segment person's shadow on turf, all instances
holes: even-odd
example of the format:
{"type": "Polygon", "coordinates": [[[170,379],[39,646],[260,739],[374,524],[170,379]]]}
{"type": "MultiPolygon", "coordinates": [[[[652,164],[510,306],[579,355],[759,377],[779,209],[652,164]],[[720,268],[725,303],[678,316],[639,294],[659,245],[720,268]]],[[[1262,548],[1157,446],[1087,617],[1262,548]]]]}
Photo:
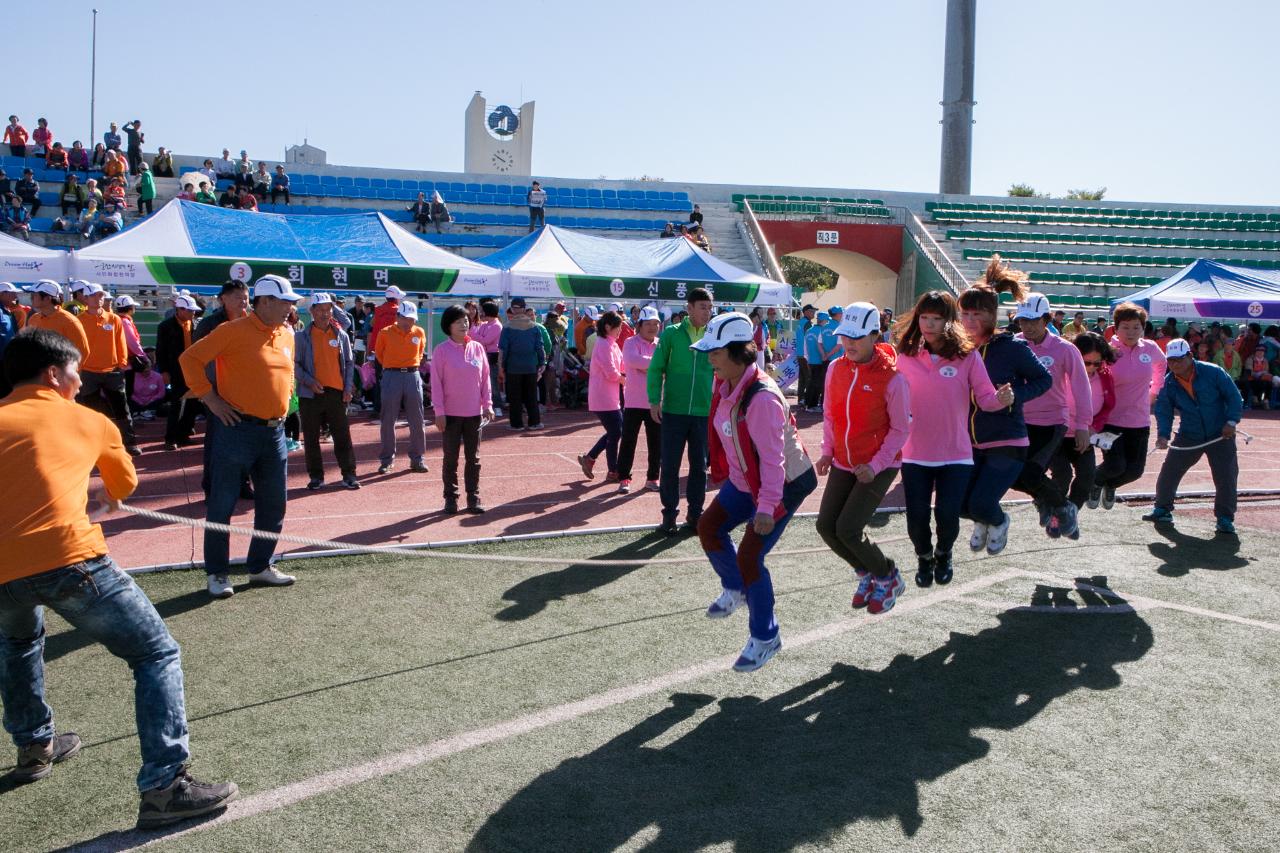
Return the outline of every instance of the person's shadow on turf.
{"type": "Polygon", "coordinates": [[[1148,547],[1152,556],[1162,561],[1156,572],[1167,577],[1183,577],[1194,569],[1224,571],[1246,567],[1251,563],[1249,559],[1238,555],[1241,544],[1239,537],[1218,535],[1202,538],[1184,534],[1171,525],[1160,524],[1153,527],[1168,542],[1151,542],[1148,547]]]}
{"type": "Polygon", "coordinates": [[[765,701],[752,696],[719,700],[719,709],[694,726],[690,721],[716,700],[706,695],[675,694],[670,706],[587,755],[566,760],[517,793],[484,823],[467,847],[471,853],[525,849],[592,851],[615,849],[642,833],[647,851],[695,851],[722,844],[742,853],[787,850],[799,845],[826,846],[858,820],[897,817],[906,836],[914,836],[927,818],[918,787],[987,755],[992,745],[974,733],[982,729],[1009,731],[1031,720],[1053,701],[1079,689],[1107,690],[1122,683],[1116,665],[1140,659],[1153,645],[1152,629],[1129,607],[1118,607],[1116,614],[1059,615],[1012,610],[1000,614],[999,625],[973,635],[953,633],[945,645],[918,659],[902,653],[879,672],[836,663],[827,674],[765,701]],[[661,748],[645,745],[656,738],[669,739],[678,727],[675,739],[661,748]]]}

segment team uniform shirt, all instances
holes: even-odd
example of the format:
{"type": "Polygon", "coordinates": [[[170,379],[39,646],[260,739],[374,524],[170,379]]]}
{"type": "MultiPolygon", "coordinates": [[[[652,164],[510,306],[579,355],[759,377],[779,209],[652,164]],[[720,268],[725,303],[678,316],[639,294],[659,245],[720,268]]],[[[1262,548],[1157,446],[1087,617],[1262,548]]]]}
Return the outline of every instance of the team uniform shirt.
{"type": "Polygon", "coordinates": [[[419,367],[425,354],[426,340],[425,331],[415,324],[406,332],[397,325],[393,325],[381,330],[375,350],[376,359],[386,368],[401,369],[419,367]]]}
{"type": "MultiPolygon", "coordinates": [[[[788,465],[785,429],[790,417],[789,409],[776,394],[760,390],[751,399],[745,413],[745,424],[758,464],[759,489],[756,495],[757,513],[775,516],[783,497],[788,465]]],[[[748,476],[736,454],[729,449],[736,426],[731,421],[731,410],[747,388],[756,383],[761,375],[753,363],[748,366],[736,385],[727,395],[720,397],[711,418],[711,427],[726,451],[723,455],[728,467],[728,478],[735,487],[746,494],[754,493],[748,476]]],[[[717,387],[719,393],[724,393],[725,386],[721,383],[717,387]]],[[[743,450],[749,454],[752,448],[748,447],[743,450]]]]}
{"type": "Polygon", "coordinates": [[[1026,342],[1037,359],[1049,372],[1053,381],[1048,391],[1026,402],[1023,406],[1024,421],[1028,424],[1038,426],[1065,426],[1074,431],[1089,430],[1093,414],[1092,396],[1089,379],[1079,349],[1062,338],[1047,332],[1039,344],[1033,343],[1020,334],[1015,338],[1026,342]]]}
{"type": "Polygon", "coordinates": [[[473,417],[492,407],[489,363],[483,345],[467,336],[462,345],[448,339],[434,347],[429,369],[432,405],[436,417],[473,417]]]}
{"type": "Polygon", "coordinates": [[[138,479],[117,427],[102,414],[63,398],[56,390],[34,385],[19,386],[0,402],[0,468],[0,576],[0,584],[59,568],[106,554],[108,549],[100,526],[89,522],[86,511],[90,474],[97,467],[108,497],[121,501],[133,493],[138,479]]]}
{"type": "Polygon", "coordinates": [[[210,363],[214,364],[218,395],[238,412],[266,420],[283,418],[287,413],[294,386],[294,332],[286,325],[270,327],[263,323],[253,311],[245,317],[221,324],[185,350],[178,359],[191,396],[202,397],[214,390],[205,368],[210,363]]]}
{"type": "Polygon", "coordinates": [[[341,344],[337,336],[342,333],[331,323],[328,329],[320,329],[313,323],[307,332],[311,337],[314,373],[315,379],[326,388],[344,391],[345,385],[340,362],[341,344]]]}
{"type": "Polygon", "coordinates": [[[624,383],[623,364],[623,355],[614,338],[607,337],[596,342],[590,364],[588,391],[589,410],[594,412],[605,411],[617,411],[620,407],[620,390],[624,383]]]}
{"type": "Polygon", "coordinates": [[[58,333],[73,343],[81,353],[82,360],[87,359],[90,354],[90,345],[84,329],[76,317],[59,306],[50,316],[46,317],[38,312],[32,312],[27,321],[27,325],[32,328],[43,328],[58,333]]]}
{"type": "Polygon", "coordinates": [[[1125,346],[1118,337],[1113,337],[1110,342],[1116,357],[1116,362],[1108,367],[1115,383],[1116,403],[1107,423],[1124,428],[1149,428],[1151,403],[1164,385],[1167,359],[1165,355],[1153,341],[1141,338],[1135,347],[1125,346]]]}
{"type": "Polygon", "coordinates": [[[897,370],[906,380],[910,389],[911,428],[902,452],[902,462],[932,467],[956,464],[973,464],[973,453],[968,428],[970,394],[984,411],[996,411],[1002,408],[981,358],[975,350],[958,359],[942,359],[930,354],[922,345],[916,356],[898,355],[897,370]]]}
{"type": "Polygon", "coordinates": [[[859,364],[844,356],[828,368],[825,380],[825,397],[829,403],[824,410],[822,445],[822,456],[831,458],[835,467],[851,473],[857,465],[867,464],[877,476],[887,468],[900,467],[902,450],[908,438],[910,421],[910,394],[907,382],[895,369],[896,354],[888,344],[877,344],[875,356],[867,364],[859,364]]]}
{"type": "Polygon", "coordinates": [[[621,350],[623,366],[626,376],[623,394],[625,408],[635,408],[646,409],[650,408],[647,386],[649,366],[657,346],[657,340],[645,341],[639,334],[627,339],[621,350]]]}
{"type": "Polygon", "coordinates": [[[77,319],[83,329],[89,344],[89,352],[80,362],[80,370],[92,373],[106,373],[127,368],[129,352],[126,339],[125,327],[118,316],[105,309],[102,313],[95,315],[87,311],[78,315],[77,319]]]}
{"type": "Polygon", "coordinates": [[[499,350],[499,341],[503,326],[497,319],[483,321],[470,330],[469,336],[483,346],[486,353],[498,354],[499,350]]]}
{"type": "Polygon", "coordinates": [[[843,349],[839,344],[836,332],[839,324],[833,321],[829,321],[827,325],[823,327],[820,339],[820,343],[824,351],[828,353],[824,360],[828,363],[834,362],[835,360],[843,355],[843,349]]]}
{"type": "Polygon", "coordinates": [[[804,356],[810,365],[821,364],[826,360],[822,356],[820,345],[826,327],[814,325],[806,333],[804,339],[804,356]]]}

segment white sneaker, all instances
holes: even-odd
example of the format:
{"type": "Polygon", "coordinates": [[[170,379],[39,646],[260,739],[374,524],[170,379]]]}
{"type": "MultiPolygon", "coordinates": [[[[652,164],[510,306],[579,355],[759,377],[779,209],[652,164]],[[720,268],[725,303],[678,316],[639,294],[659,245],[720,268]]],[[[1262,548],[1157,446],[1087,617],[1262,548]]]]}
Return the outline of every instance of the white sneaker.
{"type": "Polygon", "coordinates": [[[234,588],[227,575],[208,575],[207,587],[209,595],[214,598],[223,599],[231,597],[234,593],[234,588]]]}
{"type": "Polygon", "coordinates": [[[285,586],[293,584],[296,580],[295,576],[285,574],[276,569],[273,565],[261,571],[254,573],[248,575],[250,583],[256,585],[285,586]]]}
{"type": "Polygon", "coordinates": [[[749,672],[757,670],[764,666],[782,647],[780,634],[768,641],[760,640],[753,637],[749,639],[733,666],[734,670],[740,672],[749,672]]]}
{"type": "Polygon", "coordinates": [[[975,522],[969,545],[971,551],[976,552],[980,551],[987,547],[989,534],[991,528],[987,524],[980,522],[975,522]]]}
{"type": "Polygon", "coordinates": [[[989,532],[986,544],[986,548],[989,555],[995,555],[999,553],[1006,547],[1011,520],[1011,516],[1005,512],[1004,521],[1000,524],[989,528],[989,532]]]}
{"type": "Polygon", "coordinates": [[[746,597],[745,592],[738,590],[723,589],[719,597],[708,607],[706,614],[707,618],[718,619],[725,618],[732,614],[739,607],[746,603],[746,597]]]}

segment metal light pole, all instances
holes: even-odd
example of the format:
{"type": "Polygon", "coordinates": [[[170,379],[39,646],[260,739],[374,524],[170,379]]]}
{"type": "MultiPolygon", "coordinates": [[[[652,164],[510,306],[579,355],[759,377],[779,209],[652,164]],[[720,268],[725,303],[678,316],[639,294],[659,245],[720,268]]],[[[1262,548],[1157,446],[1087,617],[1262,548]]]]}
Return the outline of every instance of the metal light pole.
{"type": "Polygon", "coordinates": [[[89,147],[91,152],[95,144],[94,140],[96,131],[95,124],[96,90],[96,19],[98,12],[96,8],[92,10],[93,16],[91,58],[91,98],[89,147]]]}
{"type": "Polygon", "coordinates": [[[976,11],[976,0],[948,0],[947,7],[944,67],[944,85],[941,153],[940,192],[947,194],[969,194],[972,152],[976,11]]]}

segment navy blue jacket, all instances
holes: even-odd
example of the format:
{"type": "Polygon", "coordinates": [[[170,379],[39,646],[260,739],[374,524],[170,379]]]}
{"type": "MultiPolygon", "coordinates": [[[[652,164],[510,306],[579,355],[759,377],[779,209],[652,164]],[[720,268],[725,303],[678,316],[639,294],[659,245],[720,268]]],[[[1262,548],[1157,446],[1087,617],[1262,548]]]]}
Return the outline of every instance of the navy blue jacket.
{"type": "Polygon", "coordinates": [[[994,335],[978,349],[993,385],[998,388],[1005,383],[1011,384],[1015,399],[1011,406],[996,412],[984,412],[971,401],[969,425],[970,439],[975,445],[1024,438],[1027,434],[1022,408],[1025,403],[1047,392],[1052,387],[1052,378],[1049,372],[1037,359],[1026,342],[1015,338],[1012,333],[1002,332],[994,335]]]}
{"type": "Polygon", "coordinates": [[[1215,364],[1196,361],[1192,385],[1195,395],[1194,400],[1170,372],[1155,402],[1155,410],[1158,437],[1168,438],[1172,432],[1173,415],[1176,410],[1181,416],[1175,444],[1185,446],[1199,444],[1220,437],[1227,421],[1238,422],[1242,414],[1242,397],[1236,385],[1222,368],[1215,364]]]}

